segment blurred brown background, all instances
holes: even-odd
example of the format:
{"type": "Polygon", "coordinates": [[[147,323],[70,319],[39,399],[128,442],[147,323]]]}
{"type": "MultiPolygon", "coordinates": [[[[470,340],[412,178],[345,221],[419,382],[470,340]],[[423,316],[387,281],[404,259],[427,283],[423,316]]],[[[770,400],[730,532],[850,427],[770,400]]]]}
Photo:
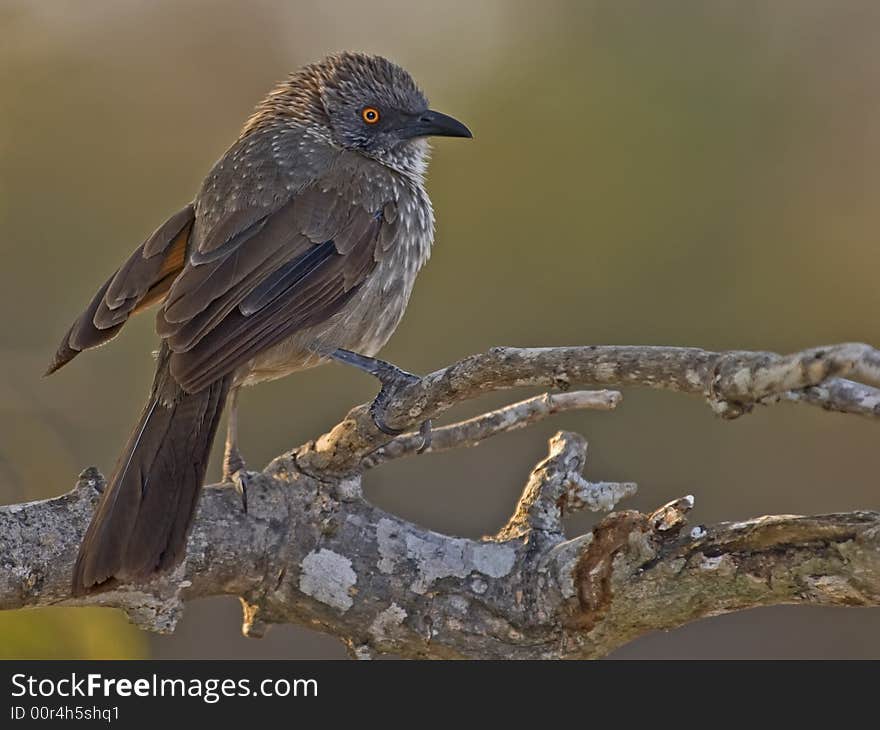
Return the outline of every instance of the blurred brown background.
{"type": "MultiPolygon", "coordinates": [[[[0,502],[45,498],[67,491],[86,464],[109,471],[147,393],[152,373],[153,316],[140,317],[110,347],[84,356],[49,381],[39,377],[68,322],[127,253],[192,194],[260,97],[290,70],[340,48],[359,49],[389,56],[409,68],[438,108],[464,119],[476,134],[473,143],[438,141],[428,183],[438,216],[437,244],[402,325],[384,355],[411,371],[428,371],[493,345],[651,343],[783,351],[848,339],[880,343],[876,191],[880,190],[880,4],[867,0],[512,2],[508,0],[240,2],[149,0],[0,0],[0,247],[4,272],[0,303],[0,502]]],[[[410,459],[370,472],[367,495],[381,506],[437,530],[475,537],[504,523],[548,436],[561,427],[583,431],[591,441],[590,477],[639,481],[641,494],[624,506],[647,509],[690,492],[696,495],[695,522],[733,520],[768,513],[809,513],[880,507],[878,428],[873,422],[790,406],[764,410],[736,422],[719,422],[701,402],[678,395],[633,391],[616,414],[572,414],[493,441],[474,451],[410,459]]],[[[139,633],[114,611],[74,609],[0,613],[0,657],[343,657],[337,641],[296,627],[277,627],[262,641],[241,639],[238,601],[221,599],[192,603],[176,635],[158,638],[139,633]]],[[[670,633],[646,637],[617,652],[617,657],[880,657],[880,611],[783,607],[709,619],[670,633]]],[[[336,365],[250,390],[242,399],[244,453],[255,467],[334,424],[350,406],[374,395],[372,380],[336,365]]],[[[590,519],[578,518],[570,531],[588,529],[590,519]]]]}

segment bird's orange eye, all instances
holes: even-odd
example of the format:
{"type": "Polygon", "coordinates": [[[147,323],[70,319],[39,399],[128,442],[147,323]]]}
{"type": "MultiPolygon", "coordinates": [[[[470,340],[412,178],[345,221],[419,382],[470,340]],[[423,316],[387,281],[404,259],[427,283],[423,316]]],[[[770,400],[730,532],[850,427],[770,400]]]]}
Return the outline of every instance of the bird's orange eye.
{"type": "Polygon", "coordinates": [[[378,122],[380,118],[380,113],[376,108],[370,107],[365,107],[362,111],[361,115],[363,120],[368,124],[374,124],[378,122]]]}

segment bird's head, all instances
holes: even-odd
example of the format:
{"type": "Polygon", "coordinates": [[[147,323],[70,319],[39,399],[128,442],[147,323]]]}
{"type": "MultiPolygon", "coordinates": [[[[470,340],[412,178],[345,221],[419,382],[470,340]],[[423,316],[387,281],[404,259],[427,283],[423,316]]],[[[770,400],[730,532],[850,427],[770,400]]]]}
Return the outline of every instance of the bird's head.
{"type": "Polygon", "coordinates": [[[344,147],[370,153],[384,153],[407,143],[411,140],[433,136],[472,137],[465,125],[450,116],[430,110],[426,98],[407,71],[382,57],[351,53],[343,53],[325,59],[322,63],[327,73],[322,90],[322,99],[335,141],[344,147]]]}
{"type": "MultiPolygon", "coordinates": [[[[260,105],[278,120],[279,116],[319,131],[337,146],[363,154],[395,167],[406,168],[419,161],[427,150],[426,138],[433,136],[472,137],[471,133],[465,125],[452,117],[430,109],[426,98],[407,71],[385,58],[360,53],[344,52],[330,56],[295,73],[260,105]]],[[[260,108],[247,126],[253,126],[260,114],[260,108]]]]}

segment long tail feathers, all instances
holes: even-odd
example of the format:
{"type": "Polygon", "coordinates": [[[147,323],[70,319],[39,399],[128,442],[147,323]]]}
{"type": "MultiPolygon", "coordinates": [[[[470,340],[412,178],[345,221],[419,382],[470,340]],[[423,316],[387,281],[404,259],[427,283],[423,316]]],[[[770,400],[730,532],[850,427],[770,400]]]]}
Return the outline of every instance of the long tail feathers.
{"type": "Polygon", "coordinates": [[[151,397],[118,462],[82,542],[73,572],[73,593],[80,596],[114,579],[125,582],[141,580],[175,566],[183,558],[189,529],[194,516],[212,445],[229,387],[229,375],[196,393],[185,393],[171,378],[168,369],[168,350],[163,346],[151,397]]]}

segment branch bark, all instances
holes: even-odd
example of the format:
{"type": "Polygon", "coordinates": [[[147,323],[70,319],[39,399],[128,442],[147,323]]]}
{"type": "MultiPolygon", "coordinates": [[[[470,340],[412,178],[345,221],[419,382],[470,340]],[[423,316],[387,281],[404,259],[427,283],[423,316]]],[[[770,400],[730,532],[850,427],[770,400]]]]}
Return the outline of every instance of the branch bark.
{"type": "MultiPolygon", "coordinates": [[[[563,530],[563,516],[576,509],[608,510],[637,489],[633,483],[591,483],[582,475],[588,446],[580,435],[561,432],[551,439],[548,457],[534,468],[512,518],[496,534],[477,541],[441,535],[387,513],[364,501],[361,491],[362,470],[415,452],[421,440],[415,433],[390,439],[376,430],[362,405],[326,435],[274,460],[249,486],[249,513],[243,514],[236,492],[225,484],[206,487],[189,541],[186,561],[173,572],[140,586],[122,586],[90,597],[71,599],[68,584],[75,554],[104,480],[94,467],[83,472],[73,491],[58,498],[0,508],[0,610],[31,606],[96,604],[119,607],[142,629],[172,632],[187,599],[232,594],[242,598],[245,634],[258,637],[273,623],[299,623],[339,636],[359,658],[387,651],[410,657],[598,658],[645,632],[677,626],[706,615],[777,603],[880,605],[880,513],[860,512],[812,517],[781,516],[686,529],[693,497],[683,497],[648,514],[631,511],[611,512],[587,534],[568,539],[563,530]]],[[[487,391],[526,385],[646,386],[702,395],[721,417],[738,417],[760,404],[795,401],[875,418],[880,417],[880,353],[866,345],[850,344],[813,349],[787,356],[747,352],[713,353],[698,349],[642,347],[497,348],[442,369],[396,394],[389,413],[391,424],[407,428],[487,391]]],[[[491,436],[571,408],[612,408],[620,402],[619,392],[600,391],[544,395],[435,431],[433,451],[474,445],[491,436]]]]}
{"type": "MultiPolygon", "coordinates": [[[[815,348],[784,356],[773,353],[743,351],[715,352],[694,348],[637,346],[595,346],[532,348],[497,347],[484,354],[471,356],[401,389],[390,402],[386,420],[390,426],[403,429],[439,415],[456,404],[493,391],[526,386],[553,387],[565,390],[575,384],[612,388],[642,386],[702,396],[718,416],[730,419],[740,417],[758,406],[789,399],[835,411],[880,419],[880,351],[865,344],[851,343],[815,348]]],[[[374,425],[367,404],[352,409],[344,421],[298,453],[298,466],[309,473],[342,476],[359,471],[363,459],[388,440],[374,425]]]]}

